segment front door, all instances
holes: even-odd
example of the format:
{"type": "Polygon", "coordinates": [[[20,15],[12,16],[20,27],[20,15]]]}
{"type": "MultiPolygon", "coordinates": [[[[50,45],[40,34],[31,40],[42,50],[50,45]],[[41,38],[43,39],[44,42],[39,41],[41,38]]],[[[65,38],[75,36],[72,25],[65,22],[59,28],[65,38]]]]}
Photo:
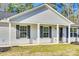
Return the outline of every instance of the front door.
{"type": "Polygon", "coordinates": [[[61,26],[59,29],[59,42],[61,43],[62,42],[63,32],[63,28],[61,26]]]}

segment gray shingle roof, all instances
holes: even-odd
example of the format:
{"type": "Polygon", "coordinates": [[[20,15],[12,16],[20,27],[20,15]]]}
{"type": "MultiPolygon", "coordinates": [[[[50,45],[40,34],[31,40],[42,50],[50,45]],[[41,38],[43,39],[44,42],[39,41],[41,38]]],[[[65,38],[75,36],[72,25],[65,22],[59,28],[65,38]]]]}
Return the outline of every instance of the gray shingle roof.
{"type": "Polygon", "coordinates": [[[0,11],[0,20],[6,18],[7,18],[16,14],[17,13],[12,13],[0,11]]]}

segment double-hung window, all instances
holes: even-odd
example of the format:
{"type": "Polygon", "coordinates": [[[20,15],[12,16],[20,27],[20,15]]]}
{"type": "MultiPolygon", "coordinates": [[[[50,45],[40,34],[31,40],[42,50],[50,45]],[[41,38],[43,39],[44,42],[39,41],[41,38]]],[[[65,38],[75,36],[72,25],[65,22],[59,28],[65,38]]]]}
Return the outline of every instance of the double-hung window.
{"type": "Polygon", "coordinates": [[[43,38],[51,38],[52,36],[52,31],[50,30],[52,30],[51,26],[45,26],[47,27],[43,26],[40,26],[40,37],[43,38]]]}
{"type": "Polygon", "coordinates": [[[27,33],[28,29],[27,31],[27,26],[20,26],[20,38],[25,38],[29,35],[27,35],[28,31],[27,33]]]}
{"type": "Polygon", "coordinates": [[[16,37],[17,39],[22,38],[30,38],[30,26],[24,26],[16,25],[16,37]]]}
{"type": "Polygon", "coordinates": [[[72,38],[73,37],[77,37],[77,28],[71,28],[70,32],[71,31],[70,33],[72,38]]]}
{"type": "Polygon", "coordinates": [[[43,37],[49,37],[49,27],[43,27],[43,37]]]}

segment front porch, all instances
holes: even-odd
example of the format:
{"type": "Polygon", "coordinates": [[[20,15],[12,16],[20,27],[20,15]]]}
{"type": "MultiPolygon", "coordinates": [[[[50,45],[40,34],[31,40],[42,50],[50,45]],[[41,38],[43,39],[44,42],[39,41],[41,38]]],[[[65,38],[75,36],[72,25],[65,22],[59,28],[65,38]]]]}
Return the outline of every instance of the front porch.
{"type": "MultiPolygon", "coordinates": [[[[58,25],[53,25],[49,24],[51,25],[41,24],[37,24],[37,38],[38,44],[43,43],[70,43],[70,25],[66,26],[65,25],[61,25],[57,24],[58,25]],[[50,36],[46,37],[42,37],[41,39],[40,35],[41,37],[40,30],[40,26],[47,27],[51,26],[51,34],[49,33],[50,36]]],[[[49,28],[49,30],[50,30],[50,29],[49,28]]]]}
{"type": "MultiPolygon", "coordinates": [[[[12,23],[11,25],[10,23],[9,29],[12,29],[8,32],[10,32],[10,37],[11,35],[10,39],[11,37],[10,41],[11,39],[10,44],[43,44],[56,43],[54,44],[61,43],[70,43],[70,34],[69,36],[70,30],[70,24],[69,26],[65,25],[67,26],[63,25],[56,24],[58,25],[46,24],[32,24],[26,23],[28,24],[24,23],[12,23]],[[30,35],[28,39],[28,37],[29,36],[24,34],[23,37],[20,37],[20,35],[18,40],[17,37],[19,35],[16,35],[17,33],[16,25],[18,25],[22,27],[22,26],[25,27],[23,26],[27,27],[25,26],[30,26],[30,30],[29,28],[30,32],[29,31],[30,35]],[[42,28],[41,29],[41,27],[42,27],[42,28]],[[62,28],[62,29],[61,30],[61,28],[62,28]],[[15,35],[15,36],[14,37],[14,35],[15,35]]],[[[19,31],[18,29],[19,33],[17,34],[22,35],[20,33],[20,29],[19,31]]],[[[26,30],[25,32],[27,32],[26,30]]],[[[23,32],[24,32],[24,31],[23,30],[23,32]]]]}

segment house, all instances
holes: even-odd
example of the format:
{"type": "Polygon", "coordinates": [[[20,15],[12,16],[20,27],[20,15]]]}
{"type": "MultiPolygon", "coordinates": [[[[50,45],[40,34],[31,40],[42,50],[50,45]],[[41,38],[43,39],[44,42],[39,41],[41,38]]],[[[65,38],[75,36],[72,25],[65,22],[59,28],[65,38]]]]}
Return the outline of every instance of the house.
{"type": "Polygon", "coordinates": [[[45,4],[41,5],[32,9],[31,9],[27,11],[22,12],[16,15],[3,19],[0,22],[0,45],[12,45],[10,46],[25,44],[40,44],[55,43],[69,43],[77,41],[79,41],[79,25],[76,24],[72,22],[68,19],[66,18],[55,10],[50,6],[48,4],[45,4]]]}

